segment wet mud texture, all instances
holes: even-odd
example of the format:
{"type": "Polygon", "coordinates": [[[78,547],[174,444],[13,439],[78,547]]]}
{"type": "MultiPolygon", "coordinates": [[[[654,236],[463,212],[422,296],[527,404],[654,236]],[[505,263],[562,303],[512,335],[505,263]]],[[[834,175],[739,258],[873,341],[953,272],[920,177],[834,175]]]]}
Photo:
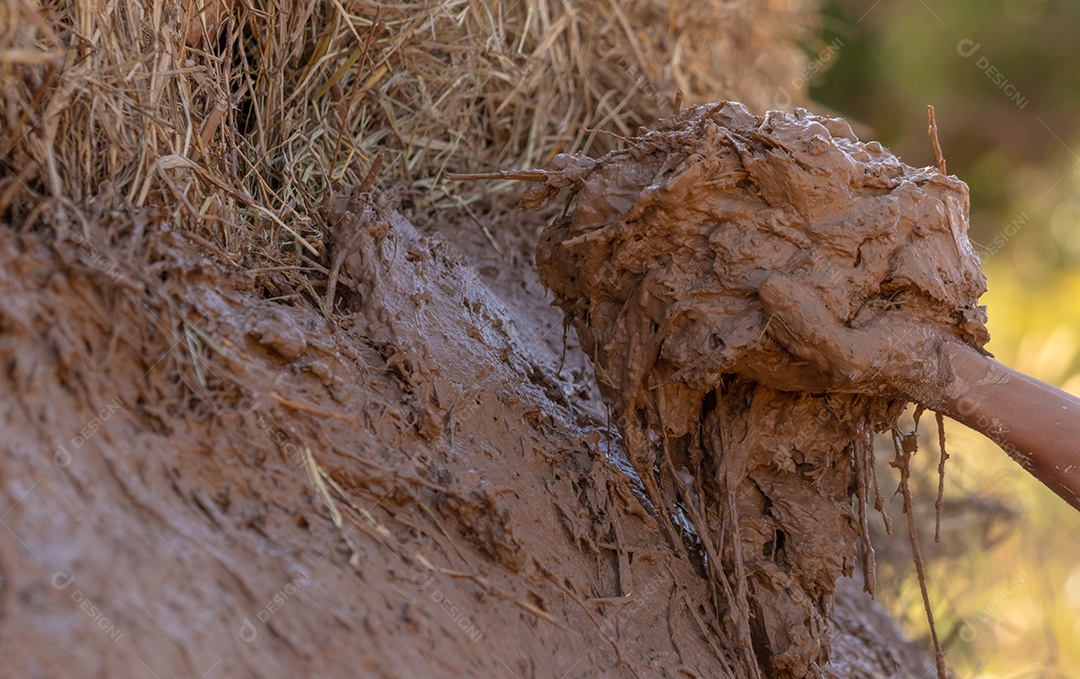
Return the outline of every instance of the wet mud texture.
{"type": "MultiPolygon", "coordinates": [[[[421,236],[404,218],[365,195],[344,195],[321,213],[330,245],[324,263],[340,262],[332,314],[319,313],[328,279],[312,275],[313,295],[286,294],[292,284],[281,270],[246,271],[216,258],[149,210],[112,209],[104,198],[86,223],[49,210],[34,233],[0,227],[0,411],[2,421],[0,491],[0,675],[15,677],[711,677],[738,676],[725,649],[736,643],[716,622],[707,584],[681,550],[673,549],[629,477],[607,458],[606,427],[555,373],[559,359],[543,333],[528,326],[527,284],[517,282],[513,314],[443,240],[421,236]]],[[[927,665],[879,610],[848,581],[834,613],[835,677],[921,676],[927,665]]],[[[444,223],[444,237],[468,244],[477,232],[444,223]]]]}
{"type": "MultiPolygon", "coordinates": [[[[986,283],[967,237],[967,185],[932,169],[907,167],[876,142],[860,143],[845,121],[796,112],[753,116],[740,104],[726,103],[684,111],[629,140],[627,149],[596,159],[563,155],[524,197],[525,206],[542,205],[570,188],[566,212],[544,232],[537,253],[541,275],[579,335],[623,435],[627,451],[673,548],[696,560],[711,584],[711,604],[724,630],[725,652],[738,676],[817,677],[829,673],[830,618],[837,579],[852,574],[861,560],[868,590],[873,590],[873,554],[868,541],[868,514],[878,495],[873,459],[872,435],[891,428],[905,403],[886,388],[864,395],[835,388],[850,365],[808,365],[772,339],[758,293],[765,282],[783,276],[782,292],[794,283],[815,294],[840,323],[859,329],[896,310],[938,336],[979,346],[988,339],[978,301],[986,283]]],[[[929,357],[903,354],[904,341],[880,349],[887,361],[919,364],[929,357]]]]}

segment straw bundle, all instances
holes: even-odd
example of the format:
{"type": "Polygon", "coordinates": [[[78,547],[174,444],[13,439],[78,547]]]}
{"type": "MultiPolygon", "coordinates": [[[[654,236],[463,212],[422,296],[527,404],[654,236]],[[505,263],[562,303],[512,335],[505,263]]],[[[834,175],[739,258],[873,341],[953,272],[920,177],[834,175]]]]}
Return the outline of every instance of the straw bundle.
{"type": "Polygon", "coordinates": [[[360,183],[380,153],[387,159],[379,179],[401,178],[407,206],[420,211],[462,204],[501,187],[446,185],[441,174],[543,165],[556,152],[602,153],[670,109],[676,88],[683,87],[688,103],[725,98],[741,99],[756,110],[768,106],[778,87],[790,84],[805,61],[799,46],[810,35],[812,0],[642,0],[404,1],[388,7],[365,1],[296,2],[281,0],[85,0],[77,2],[4,0],[0,2],[0,96],[6,113],[0,121],[0,219],[18,227],[83,220],[92,212],[124,205],[159,207],[173,226],[197,235],[237,262],[256,252],[306,251],[321,256],[323,236],[308,214],[333,188],[360,183]]]}

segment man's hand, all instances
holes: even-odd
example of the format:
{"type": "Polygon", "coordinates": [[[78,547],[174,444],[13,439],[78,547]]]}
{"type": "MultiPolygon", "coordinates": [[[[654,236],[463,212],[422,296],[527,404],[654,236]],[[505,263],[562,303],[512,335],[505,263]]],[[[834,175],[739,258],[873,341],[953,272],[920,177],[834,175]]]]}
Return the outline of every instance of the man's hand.
{"type": "Polygon", "coordinates": [[[902,310],[884,312],[861,328],[849,328],[838,321],[813,291],[785,276],[778,274],[768,279],[759,290],[761,304],[768,317],[767,333],[790,352],[796,361],[771,371],[763,371],[753,376],[769,386],[789,390],[832,391],[898,395],[932,406],[938,402],[949,379],[947,366],[943,365],[940,344],[945,341],[939,332],[902,310]]]}
{"type": "Polygon", "coordinates": [[[767,332],[796,358],[790,362],[767,367],[754,366],[747,375],[772,388],[788,390],[818,390],[893,395],[911,400],[949,416],[991,438],[1018,463],[1075,508],[1080,509],[1080,399],[1033,378],[1009,369],[960,341],[948,337],[902,310],[888,311],[857,329],[840,324],[811,290],[782,275],[774,275],[763,284],[759,294],[764,311],[771,316],[767,332]]]}

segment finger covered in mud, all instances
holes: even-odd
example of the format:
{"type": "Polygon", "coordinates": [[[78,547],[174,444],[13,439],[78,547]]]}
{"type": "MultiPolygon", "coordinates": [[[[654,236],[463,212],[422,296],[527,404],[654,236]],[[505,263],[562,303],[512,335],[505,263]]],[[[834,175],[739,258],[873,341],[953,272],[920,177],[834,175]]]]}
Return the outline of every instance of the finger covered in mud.
{"type": "MultiPolygon", "coordinates": [[[[941,335],[920,320],[911,318],[902,310],[878,313],[863,327],[853,328],[840,323],[808,287],[779,274],[768,278],[759,291],[762,306],[769,318],[767,325],[768,333],[796,357],[822,372],[822,379],[815,381],[826,389],[847,390],[870,394],[891,393],[911,395],[912,385],[930,386],[937,373],[935,346],[941,335]]],[[[794,370],[805,367],[797,363],[788,365],[791,375],[774,375],[771,381],[788,380],[781,388],[807,384],[807,380],[794,370]]]]}
{"type": "Polygon", "coordinates": [[[841,353],[842,340],[840,335],[846,331],[809,289],[781,275],[775,275],[766,280],[759,291],[762,306],[769,318],[767,325],[769,334],[795,355],[827,373],[834,373],[834,366],[841,353]]]}

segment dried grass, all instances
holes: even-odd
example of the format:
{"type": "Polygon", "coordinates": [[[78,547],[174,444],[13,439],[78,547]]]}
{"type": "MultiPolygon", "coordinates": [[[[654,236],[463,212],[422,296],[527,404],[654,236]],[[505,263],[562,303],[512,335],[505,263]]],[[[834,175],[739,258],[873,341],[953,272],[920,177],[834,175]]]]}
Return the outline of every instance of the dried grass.
{"type": "Polygon", "coordinates": [[[677,88],[685,89],[688,103],[735,97],[758,109],[767,107],[778,86],[790,83],[806,60],[800,47],[812,32],[813,0],[642,0],[402,1],[389,5],[341,0],[317,3],[281,0],[96,0],[62,1],[0,0],[0,95],[6,112],[0,121],[0,220],[21,228],[81,219],[85,213],[130,205],[159,207],[173,226],[194,234],[221,256],[250,263],[260,254],[296,253],[325,262],[324,234],[312,223],[311,208],[336,187],[359,184],[379,153],[387,158],[379,183],[402,179],[400,191],[416,211],[471,203],[501,186],[455,185],[443,181],[445,171],[469,172],[542,165],[560,151],[604,152],[670,108],[677,88]]]}

